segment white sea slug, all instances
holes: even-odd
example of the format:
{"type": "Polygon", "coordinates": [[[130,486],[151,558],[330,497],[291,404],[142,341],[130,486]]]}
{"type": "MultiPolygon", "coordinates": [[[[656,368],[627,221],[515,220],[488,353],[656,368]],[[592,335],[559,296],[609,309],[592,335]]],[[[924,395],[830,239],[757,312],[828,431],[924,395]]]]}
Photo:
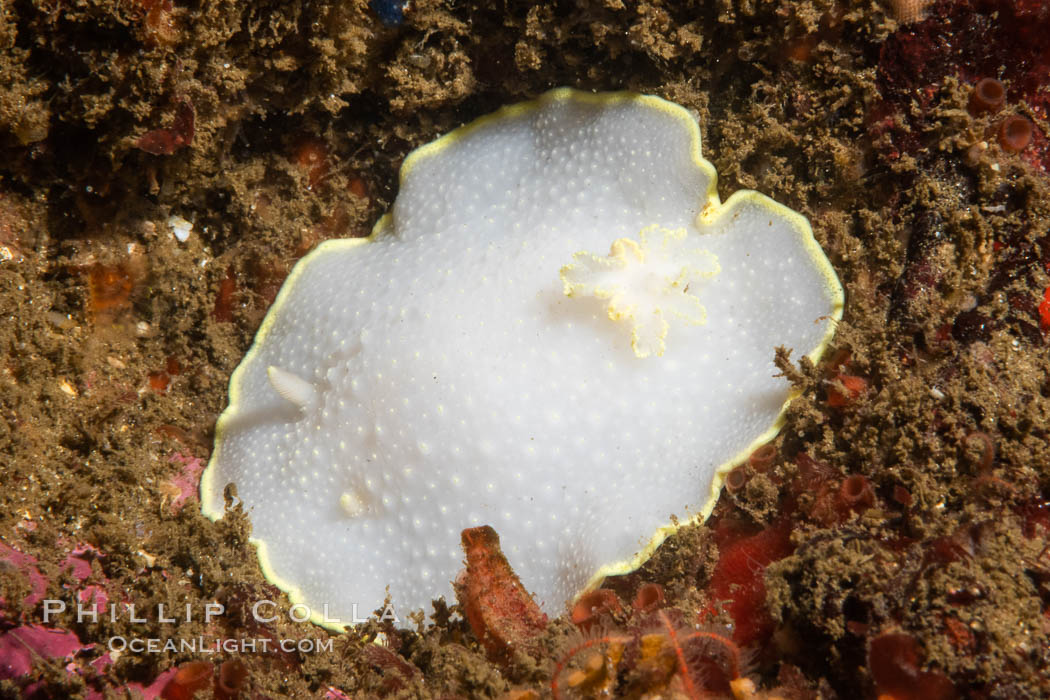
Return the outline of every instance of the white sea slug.
{"type": "Polygon", "coordinates": [[[657,98],[624,93],[595,95],[560,89],[488,116],[413,152],[404,163],[397,201],[368,239],[326,241],[295,267],[231,381],[229,406],[219,421],[215,450],[201,485],[204,513],[221,518],[224,486],[233,481],[248,511],[264,573],[322,621],[322,610],[345,623],[382,605],[388,589],[399,615],[452,593],[451,581],[461,566],[460,531],[487,523],[497,530],[510,563],[547,613],[554,613],[603,576],[635,569],[678,523],[708,515],[725,472],[777,432],[791,389],[773,366],[774,348],[781,344],[817,359],[843,310],[842,287],[803,217],[753,191],[718,200],[713,166],[701,157],[699,128],[687,110],[657,98]]]}

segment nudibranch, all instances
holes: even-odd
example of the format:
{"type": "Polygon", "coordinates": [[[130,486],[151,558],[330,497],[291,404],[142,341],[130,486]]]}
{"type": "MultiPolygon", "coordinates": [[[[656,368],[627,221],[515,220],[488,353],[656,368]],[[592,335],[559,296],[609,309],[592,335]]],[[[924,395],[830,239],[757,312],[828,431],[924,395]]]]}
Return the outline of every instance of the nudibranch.
{"type": "Polygon", "coordinates": [[[546,612],[555,613],[605,576],[635,569],[675,527],[709,515],[727,472],[778,431],[792,393],[773,365],[774,348],[783,345],[817,360],[844,308],[842,287],[804,217],[754,191],[739,192],[720,203],[713,166],[701,156],[699,126],[686,109],[658,98],[626,93],[596,95],[560,89],[484,117],[412,152],[402,166],[399,195],[369,238],[326,241],[296,265],[230,382],[230,404],[218,422],[215,449],[201,485],[204,514],[222,518],[225,486],[233,481],[248,513],[264,574],[328,627],[381,607],[388,592],[398,611],[426,608],[438,595],[449,597],[462,557],[459,541],[462,529],[490,524],[499,533],[506,557],[546,612]]]}

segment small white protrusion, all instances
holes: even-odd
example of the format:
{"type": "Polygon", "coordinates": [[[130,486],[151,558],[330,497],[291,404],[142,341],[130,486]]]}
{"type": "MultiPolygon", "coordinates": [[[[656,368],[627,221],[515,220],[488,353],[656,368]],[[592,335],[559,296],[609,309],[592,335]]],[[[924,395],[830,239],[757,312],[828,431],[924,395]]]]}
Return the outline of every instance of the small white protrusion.
{"type": "Polygon", "coordinates": [[[167,219],[167,224],[173,235],[180,243],[187,241],[193,228],[193,224],[180,216],[172,215],[167,219]]]}
{"type": "Polygon", "coordinates": [[[312,383],[293,373],[274,366],[268,366],[267,371],[267,376],[274,390],[283,398],[302,409],[314,402],[318,391],[312,383]]]}
{"type": "Polygon", "coordinates": [[[340,496],[339,502],[340,506],[346,515],[350,517],[357,517],[364,514],[367,510],[367,504],[362,500],[360,496],[353,492],[347,491],[340,496]]]}

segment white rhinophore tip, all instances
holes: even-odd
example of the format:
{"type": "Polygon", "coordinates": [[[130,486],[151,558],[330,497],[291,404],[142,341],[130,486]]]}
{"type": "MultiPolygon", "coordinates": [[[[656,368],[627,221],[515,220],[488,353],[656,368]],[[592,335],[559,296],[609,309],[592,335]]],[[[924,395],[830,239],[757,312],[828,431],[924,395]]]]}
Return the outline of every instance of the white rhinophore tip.
{"type": "Polygon", "coordinates": [[[305,408],[315,400],[317,392],[313,384],[299,376],[275,366],[268,366],[267,375],[270,383],[274,389],[280,396],[301,409],[305,408]]]}

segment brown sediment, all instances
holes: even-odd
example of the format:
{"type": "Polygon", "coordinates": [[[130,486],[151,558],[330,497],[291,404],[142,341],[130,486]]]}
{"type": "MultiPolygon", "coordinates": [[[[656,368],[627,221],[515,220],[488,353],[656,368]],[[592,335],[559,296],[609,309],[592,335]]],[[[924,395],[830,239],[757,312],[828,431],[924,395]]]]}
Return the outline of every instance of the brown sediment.
{"type": "MultiPolygon", "coordinates": [[[[513,688],[547,688],[552,666],[574,632],[566,617],[552,622],[540,644],[548,653],[500,667],[490,663],[456,608],[438,602],[429,627],[400,632],[374,619],[349,636],[297,625],[285,615],[290,604],[259,572],[247,518],[236,506],[218,523],[203,518],[192,501],[172,509],[182,458],[207,458],[229,379],[287,271],[312,245],[328,237],[365,235],[396,194],[398,165],[411,149],[473,118],[560,84],[586,89],[632,89],[677,101],[696,113],[723,198],[742,188],[755,188],[805,214],[846,287],[847,308],[825,365],[815,367],[798,353],[777,352],[776,366],[799,391],[781,434],[716,508],[715,517],[749,535],[790,517],[794,551],[765,569],[765,597],[778,629],[757,651],[759,688],[776,687],[778,662],[800,687],[867,696],[876,682],[867,666],[872,639],[899,632],[922,647],[921,672],[943,672],[960,691],[1003,697],[1050,696],[1046,617],[1050,595],[1050,370],[1038,306],[1050,281],[1049,182],[1033,156],[1045,148],[1048,116],[1040,105],[1019,101],[1010,82],[1003,111],[969,110],[976,78],[945,69],[926,82],[932,64],[889,63],[888,37],[907,48],[933,25],[889,22],[879,2],[842,6],[820,0],[775,5],[729,0],[696,8],[686,3],[508,4],[413,2],[399,27],[384,26],[366,2],[209,5],[99,2],[16,4],[0,20],[0,292],[0,482],[0,537],[39,560],[48,596],[75,603],[61,560],[77,542],[98,548],[88,581],[141,606],[222,603],[229,611],[218,629],[196,619],[171,627],[118,620],[64,625],[96,648],[77,657],[80,668],[101,656],[110,637],[231,636],[333,639],[332,653],[273,652],[241,655],[251,689],[263,696],[315,696],[329,686],[351,694],[497,696],[513,688]],[[1004,112],[1027,120],[1033,132],[1023,151],[998,141],[1004,112]],[[274,599],[282,612],[274,622],[255,623],[249,608],[258,599],[274,599]],[[175,214],[194,223],[189,240],[179,244],[166,223],[175,214]],[[815,460],[829,473],[807,483],[798,455],[815,460]],[[392,656],[362,651],[377,638],[392,656]]],[[[640,571],[604,584],[627,602],[648,584],[660,584],[667,604],[692,615],[703,608],[719,553],[709,526],[691,526],[672,536],[640,571]]],[[[123,656],[93,677],[42,664],[39,679],[56,694],[118,689],[197,658],[179,653],[123,656]]],[[[972,2],[920,3],[927,21],[972,7],[972,2]]],[[[23,600],[28,580],[15,576],[2,582],[4,600],[23,600]]],[[[902,22],[915,20],[905,3],[886,3],[902,22]]],[[[39,622],[40,606],[21,613],[39,622]]]]}

